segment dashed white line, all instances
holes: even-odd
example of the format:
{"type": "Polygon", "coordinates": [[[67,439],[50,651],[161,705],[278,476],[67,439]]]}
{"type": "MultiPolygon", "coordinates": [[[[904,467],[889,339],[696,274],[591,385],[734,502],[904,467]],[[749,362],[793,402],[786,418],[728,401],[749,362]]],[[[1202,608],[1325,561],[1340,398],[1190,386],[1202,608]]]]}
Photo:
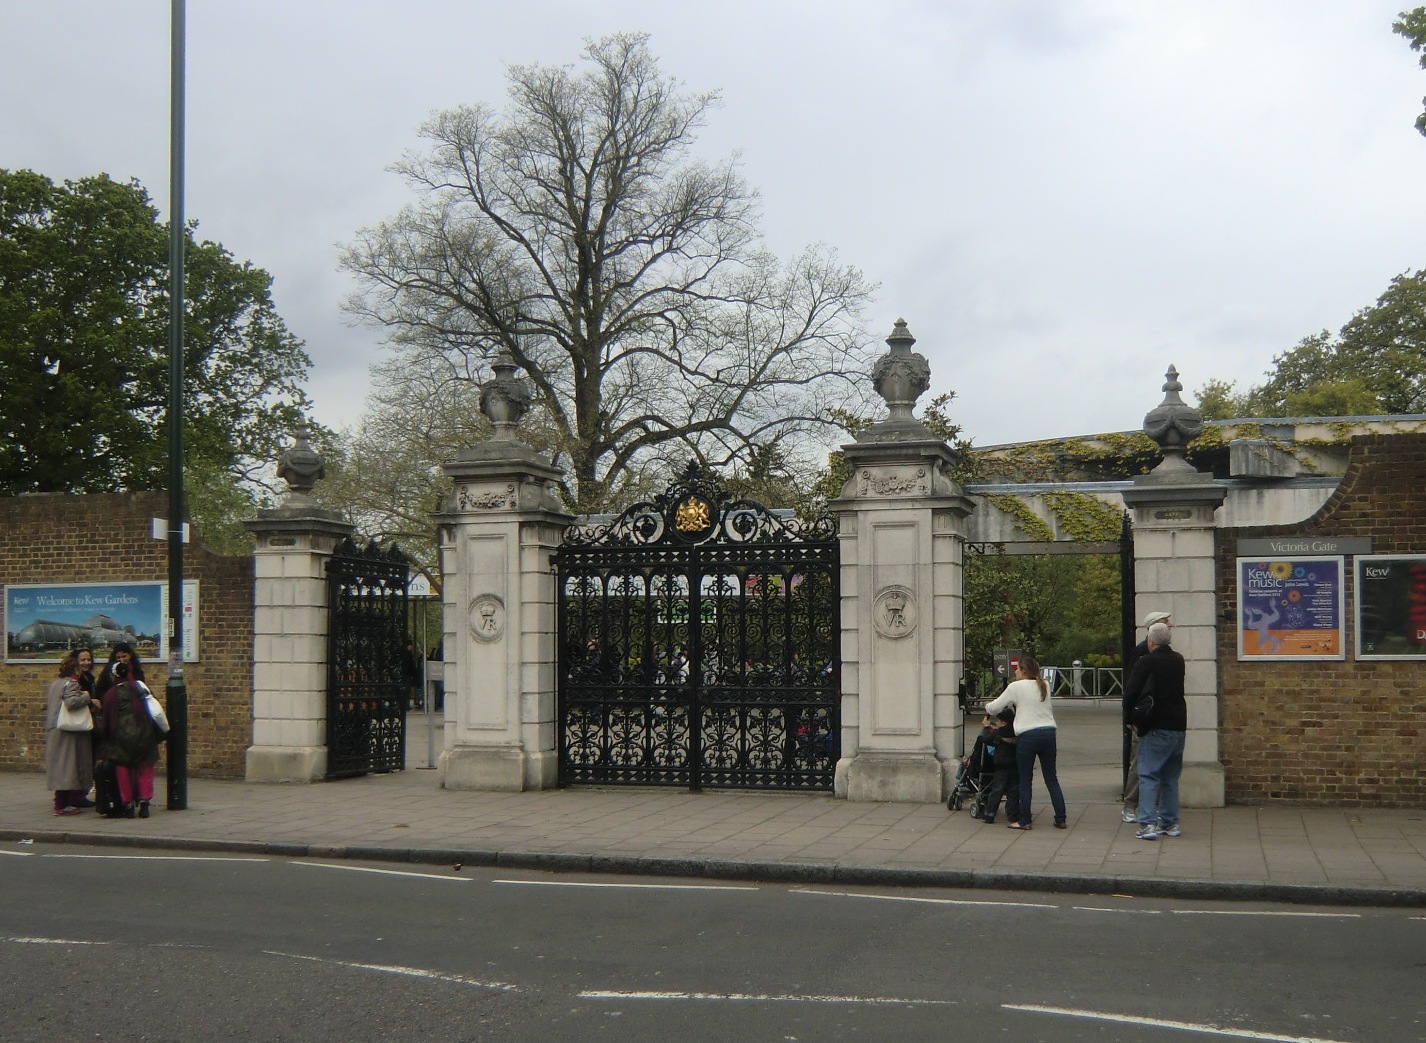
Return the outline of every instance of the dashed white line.
{"type": "Polygon", "coordinates": [[[1002,1004],[1003,1009],[1117,1023],[1200,1033],[1242,1039],[1269,1041],[1273,1043],[1342,1043],[1338,1041],[1324,1038],[1278,1034],[1241,1029],[1231,1029],[1204,1023],[1194,1023],[1093,1011],[1021,1004],[1002,1004]]]}
{"type": "Polygon", "coordinates": [[[24,851],[13,851],[0,849],[0,854],[22,857],[30,857],[34,855],[34,852],[24,851]]]}
{"type": "Polygon", "coordinates": [[[1253,916],[1309,918],[1335,918],[1339,919],[1350,918],[1361,919],[1361,913],[1343,913],[1280,911],[1231,910],[1176,909],[1171,911],[1177,915],[1253,916]]]}
{"type": "Polygon", "coordinates": [[[843,892],[804,888],[793,888],[791,893],[825,896],[863,898],[874,900],[960,906],[991,906],[1001,908],[1028,908],[1053,909],[1059,907],[1051,903],[1038,903],[980,900],[948,899],[913,896],[888,895],[853,892],[843,892]]]}
{"type": "Polygon", "coordinates": [[[714,993],[674,991],[613,991],[585,990],[577,994],[579,998],[595,1000],[701,1001],[792,1003],[815,1003],[861,1005],[921,1006],[957,1005],[958,1001],[905,998],[826,995],[714,993]]]}
{"type": "Polygon", "coordinates": [[[264,954],[290,959],[415,978],[466,985],[495,990],[515,992],[524,991],[521,986],[505,982],[480,980],[457,974],[439,972],[426,969],[392,965],[382,965],[336,960],[306,955],[269,950],[264,950],[264,954]]]}
{"type": "Polygon", "coordinates": [[[33,937],[5,937],[4,942],[19,944],[54,945],[75,946],[104,946],[112,943],[103,941],[81,940],[33,937]]]}
{"type": "Polygon", "coordinates": [[[756,886],[736,885],[688,885],[617,883],[496,879],[490,882],[496,884],[554,887],[675,890],[680,891],[756,891],[760,889],[756,886]]]}
{"type": "Polygon", "coordinates": [[[428,880],[470,883],[472,878],[429,872],[420,872],[380,869],[376,868],[301,861],[292,861],[292,865],[324,869],[413,878],[428,880]]]}
{"type": "Polygon", "coordinates": [[[271,860],[265,857],[249,856],[196,856],[174,855],[130,855],[47,853],[42,857],[48,859],[101,860],[141,860],[195,862],[266,862],[271,860]]]}
{"type": "Polygon", "coordinates": [[[1092,907],[1072,906],[1071,908],[1076,911],[1146,915],[1162,915],[1164,910],[1146,909],[1133,909],[1102,907],[1092,907]]]}

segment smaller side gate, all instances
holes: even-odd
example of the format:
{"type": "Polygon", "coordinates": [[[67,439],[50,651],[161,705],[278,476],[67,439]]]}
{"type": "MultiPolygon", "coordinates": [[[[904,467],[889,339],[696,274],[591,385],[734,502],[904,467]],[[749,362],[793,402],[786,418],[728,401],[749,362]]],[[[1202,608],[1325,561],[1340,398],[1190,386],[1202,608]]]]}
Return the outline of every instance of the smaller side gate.
{"type": "Polygon", "coordinates": [[[403,680],[401,665],[408,620],[408,559],[394,544],[385,549],[374,543],[362,547],[348,537],[336,549],[326,566],[328,590],[327,779],[402,770],[405,762],[407,688],[403,680]]]}

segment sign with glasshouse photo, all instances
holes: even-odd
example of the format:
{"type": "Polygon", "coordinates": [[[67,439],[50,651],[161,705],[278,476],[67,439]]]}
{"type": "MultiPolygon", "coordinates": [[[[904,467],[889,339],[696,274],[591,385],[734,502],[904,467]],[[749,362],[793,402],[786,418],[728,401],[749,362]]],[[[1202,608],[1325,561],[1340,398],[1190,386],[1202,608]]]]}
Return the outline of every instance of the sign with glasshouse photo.
{"type": "MultiPolygon", "coordinates": [[[[91,584],[5,585],[6,662],[59,662],[71,648],[88,647],[101,663],[117,644],[129,644],[143,661],[165,661],[168,655],[166,582],[135,582],[129,583],[91,584]]],[[[198,581],[185,581],[183,616],[184,661],[197,661],[197,621],[198,581]]]]}

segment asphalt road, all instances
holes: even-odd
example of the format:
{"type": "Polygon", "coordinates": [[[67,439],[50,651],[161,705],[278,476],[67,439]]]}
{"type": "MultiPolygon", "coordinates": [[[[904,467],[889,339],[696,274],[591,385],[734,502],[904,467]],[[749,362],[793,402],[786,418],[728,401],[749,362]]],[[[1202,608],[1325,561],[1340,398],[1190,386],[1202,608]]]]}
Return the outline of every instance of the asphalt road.
{"type": "Polygon", "coordinates": [[[1426,1040],[1426,917],[1413,910],[1282,907],[976,892],[813,888],[557,876],[450,867],[393,868],[359,863],[115,853],[110,849],[7,845],[0,861],[0,1038],[6,1041],[423,1040],[923,1040],[1104,1041],[1246,1039],[1389,1043],[1426,1040]]]}

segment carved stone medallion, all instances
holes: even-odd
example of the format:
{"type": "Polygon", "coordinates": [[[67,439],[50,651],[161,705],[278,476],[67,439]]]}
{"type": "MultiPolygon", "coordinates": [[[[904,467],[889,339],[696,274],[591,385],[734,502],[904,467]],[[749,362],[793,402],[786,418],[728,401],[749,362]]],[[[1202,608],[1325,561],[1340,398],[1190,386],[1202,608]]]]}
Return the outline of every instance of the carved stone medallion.
{"type": "Polygon", "coordinates": [[[502,637],[505,629],[505,607],[502,599],[496,595],[487,593],[479,595],[470,602],[468,609],[470,632],[476,640],[484,642],[494,642],[502,637]]]}
{"type": "Polygon", "coordinates": [[[873,602],[872,610],[873,624],[878,634],[889,639],[905,638],[915,632],[917,624],[916,594],[911,588],[901,585],[888,585],[878,592],[873,602]]]}

